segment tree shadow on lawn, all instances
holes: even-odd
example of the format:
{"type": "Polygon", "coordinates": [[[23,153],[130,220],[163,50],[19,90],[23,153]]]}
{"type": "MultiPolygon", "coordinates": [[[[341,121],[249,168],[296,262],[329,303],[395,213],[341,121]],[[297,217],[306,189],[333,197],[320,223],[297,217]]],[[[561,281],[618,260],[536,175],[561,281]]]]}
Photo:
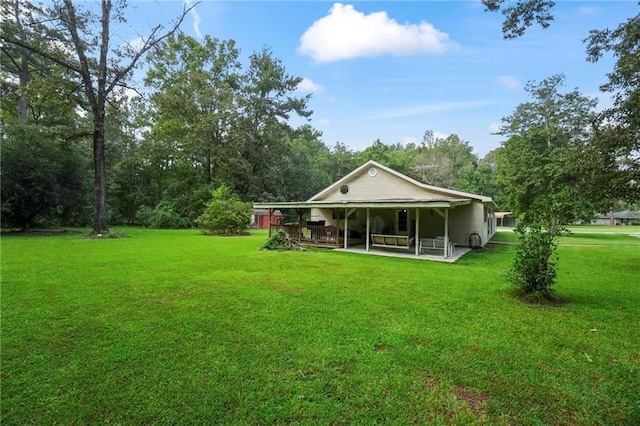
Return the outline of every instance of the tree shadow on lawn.
{"type": "Polygon", "coordinates": [[[67,235],[80,234],[83,232],[79,230],[59,229],[28,229],[24,230],[12,229],[5,230],[1,230],[0,234],[3,237],[41,237],[60,236],[67,235]]]}
{"type": "Polygon", "coordinates": [[[517,291],[512,291],[512,296],[516,299],[525,304],[530,306],[553,307],[562,307],[570,303],[570,299],[566,297],[558,295],[557,293],[553,293],[544,295],[534,294],[535,295],[528,294],[524,294],[516,290],[517,291]]]}

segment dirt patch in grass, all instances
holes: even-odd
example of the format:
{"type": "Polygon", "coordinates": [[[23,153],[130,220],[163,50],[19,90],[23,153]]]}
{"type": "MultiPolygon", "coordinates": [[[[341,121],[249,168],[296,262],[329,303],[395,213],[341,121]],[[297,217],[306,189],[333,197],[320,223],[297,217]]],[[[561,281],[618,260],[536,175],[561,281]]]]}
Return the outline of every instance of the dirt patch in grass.
{"type": "Polygon", "coordinates": [[[458,399],[465,402],[473,414],[477,416],[480,416],[485,414],[480,406],[490,400],[486,394],[478,392],[474,392],[464,387],[456,385],[454,389],[455,394],[458,399]]]}
{"type": "Polygon", "coordinates": [[[385,351],[389,348],[388,345],[384,344],[379,344],[374,346],[374,352],[381,352],[385,351]]]}
{"type": "Polygon", "coordinates": [[[108,232],[104,233],[92,233],[86,236],[87,239],[110,239],[125,238],[129,237],[127,235],[120,233],[111,232],[108,232]]]}

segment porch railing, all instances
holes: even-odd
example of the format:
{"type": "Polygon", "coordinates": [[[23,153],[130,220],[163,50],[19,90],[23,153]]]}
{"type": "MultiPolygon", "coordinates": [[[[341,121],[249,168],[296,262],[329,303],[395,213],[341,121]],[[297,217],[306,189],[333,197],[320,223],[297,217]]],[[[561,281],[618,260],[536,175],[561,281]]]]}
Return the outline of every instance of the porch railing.
{"type": "Polygon", "coordinates": [[[281,229],[288,233],[291,238],[299,242],[303,243],[319,245],[339,245],[339,232],[337,226],[303,225],[305,224],[271,224],[271,231],[276,232],[281,229]]]}

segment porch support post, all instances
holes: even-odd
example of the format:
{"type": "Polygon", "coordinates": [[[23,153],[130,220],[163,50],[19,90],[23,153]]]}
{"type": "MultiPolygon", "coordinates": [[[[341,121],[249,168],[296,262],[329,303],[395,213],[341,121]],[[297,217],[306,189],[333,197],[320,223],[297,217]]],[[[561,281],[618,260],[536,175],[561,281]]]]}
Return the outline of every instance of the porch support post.
{"type": "Polygon", "coordinates": [[[302,227],[303,229],[302,219],[304,215],[304,209],[299,209],[301,208],[297,209],[298,219],[298,241],[301,242],[302,240],[302,227]]]}
{"type": "Polygon", "coordinates": [[[343,240],[344,244],[344,249],[347,249],[348,247],[347,235],[348,221],[348,212],[347,208],[345,208],[344,213],[345,213],[344,228],[343,240]]]}
{"type": "Polygon", "coordinates": [[[271,237],[272,233],[272,223],[271,225],[272,219],[272,213],[273,209],[272,208],[268,208],[268,236],[271,237]]]}
{"type": "Polygon", "coordinates": [[[444,248],[444,258],[448,258],[449,256],[448,250],[449,248],[449,240],[448,231],[449,225],[448,227],[449,217],[449,210],[448,208],[444,210],[445,215],[444,220],[445,218],[445,223],[444,248]]]}
{"type": "Polygon", "coordinates": [[[335,214],[337,217],[336,233],[335,242],[336,246],[339,247],[339,241],[340,221],[340,217],[339,210],[337,209],[332,209],[332,214],[335,214]]]}
{"type": "Polygon", "coordinates": [[[419,231],[420,221],[419,208],[416,208],[415,215],[416,213],[415,228],[415,233],[414,237],[415,251],[416,256],[419,256],[419,231]]]}
{"type": "Polygon", "coordinates": [[[366,211],[366,251],[368,252],[370,249],[370,208],[367,208],[366,211]]]}

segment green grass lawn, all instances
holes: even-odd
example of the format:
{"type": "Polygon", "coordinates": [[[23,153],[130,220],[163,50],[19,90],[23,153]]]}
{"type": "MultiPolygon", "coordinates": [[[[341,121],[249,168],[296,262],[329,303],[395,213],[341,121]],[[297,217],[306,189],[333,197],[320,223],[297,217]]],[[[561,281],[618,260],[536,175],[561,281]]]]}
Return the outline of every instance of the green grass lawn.
{"type": "MultiPolygon", "coordinates": [[[[640,248],[640,237],[635,235],[640,235],[640,227],[630,226],[607,227],[607,226],[583,226],[574,226],[566,227],[569,231],[568,235],[563,235],[558,241],[560,245],[597,245],[636,246],[640,248]]],[[[504,230],[498,233],[493,237],[492,241],[505,242],[518,242],[517,234],[512,229],[504,228],[504,230]]]]}
{"type": "Polygon", "coordinates": [[[2,423],[7,424],[342,424],[640,424],[640,246],[616,235],[607,246],[561,246],[557,292],[572,302],[556,308],[524,305],[510,297],[510,286],[502,278],[516,250],[513,245],[493,245],[485,251],[468,253],[455,265],[318,250],[310,252],[267,252],[257,250],[267,237],[263,230],[246,237],[204,237],[196,231],[164,231],[121,229],[130,238],[87,241],[82,233],[48,237],[2,236],[1,304],[2,310],[2,423]]]}

